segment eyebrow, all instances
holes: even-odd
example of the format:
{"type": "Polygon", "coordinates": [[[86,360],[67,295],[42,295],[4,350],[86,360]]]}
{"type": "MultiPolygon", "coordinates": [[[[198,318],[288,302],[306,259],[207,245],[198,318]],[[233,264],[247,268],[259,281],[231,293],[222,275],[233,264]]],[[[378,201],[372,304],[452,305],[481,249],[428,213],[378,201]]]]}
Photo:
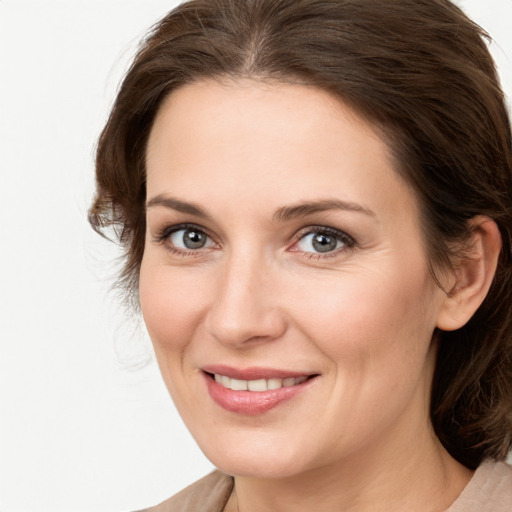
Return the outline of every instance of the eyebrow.
{"type": "Polygon", "coordinates": [[[209,215],[200,207],[194,203],[186,202],[170,197],[162,195],[158,195],[146,202],[146,209],[148,209],[157,206],[162,206],[183,213],[193,215],[200,218],[206,219],[210,219],[210,215],[209,215]]]}
{"type": "Polygon", "coordinates": [[[304,202],[293,205],[281,207],[275,213],[273,217],[274,221],[285,221],[297,218],[304,217],[318,213],[331,210],[340,210],[361,213],[372,217],[376,217],[376,214],[370,209],[357,203],[349,202],[336,199],[326,199],[322,200],[309,202],[304,202]]]}
{"type": "MultiPolygon", "coordinates": [[[[370,209],[357,203],[349,202],[336,199],[323,199],[323,200],[303,202],[278,208],[273,215],[273,221],[282,222],[331,210],[340,210],[361,213],[376,218],[376,214],[370,209]]],[[[193,203],[185,202],[175,198],[163,195],[158,195],[146,202],[146,209],[157,206],[161,206],[167,208],[183,213],[193,215],[200,218],[207,219],[212,217],[199,206],[193,203]]]]}

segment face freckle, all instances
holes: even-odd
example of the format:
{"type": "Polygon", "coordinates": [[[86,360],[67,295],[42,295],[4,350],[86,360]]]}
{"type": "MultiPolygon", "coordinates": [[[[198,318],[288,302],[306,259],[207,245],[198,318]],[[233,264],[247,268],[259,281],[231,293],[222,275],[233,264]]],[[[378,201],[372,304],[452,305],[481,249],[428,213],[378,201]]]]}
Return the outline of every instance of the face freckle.
{"type": "MultiPolygon", "coordinates": [[[[286,84],[264,84],[251,80],[228,83],[206,81],[188,85],[172,93],[162,105],[149,137],[147,156],[147,237],[140,275],[140,303],[166,385],[182,417],[203,451],[218,467],[231,474],[287,476],[356,457],[407,436],[421,437],[429,432],[428,399],[435,355],[431,341],[443,295],[430,276],[414,194],[395,172],[389,150],[371,126],[326,92],[310,87],[286,84]],[[240,391],[228,392],[209,375],[222,371],[240,383],[274,378],[273,386],[287,375],[309,377],[269,409],[248,398],[246,408],[228,405],[240,391]]],[[[284,386],[270,397],[285,395],[284,386]]]]}

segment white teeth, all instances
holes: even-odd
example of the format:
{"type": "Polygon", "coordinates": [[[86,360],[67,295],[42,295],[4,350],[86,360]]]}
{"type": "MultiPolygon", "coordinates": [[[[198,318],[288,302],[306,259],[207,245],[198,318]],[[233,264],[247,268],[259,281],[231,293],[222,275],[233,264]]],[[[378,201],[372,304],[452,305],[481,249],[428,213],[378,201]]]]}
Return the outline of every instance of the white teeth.
{"type": "Polygon", "coordinates": [[[277,378],[250,380],[252,381],[230,378],[224,375],[214,374],[215,381],[226,388],[237,391],[246,391],[263,392],[263,391],[279,389],[282,387],[288,387],[300,384],[308,379],[307,375],[296,378],[289,378],[281,379],[277,378]]]}
{"type": "Polygon", "coordinates": [[[272,378],[267,380],[267,388],[270,390],[274,389],[278,389],[282,387],[282,379],[274,378],[272,378]]]}
{"type": "Polygon", "coordinates": [[[230,389],[239,391],[243,391],[248,389],[248,381],[231,378],[230,381],[230,389]]]}
{"type": "Polygon", "coordinates": [[[251,391],[257,391],[261,392],[262,391],[266,391],[268,388],[266,379],[258,379],[260,380],[256,380],[248,381],[248,390],[251,391]]]}

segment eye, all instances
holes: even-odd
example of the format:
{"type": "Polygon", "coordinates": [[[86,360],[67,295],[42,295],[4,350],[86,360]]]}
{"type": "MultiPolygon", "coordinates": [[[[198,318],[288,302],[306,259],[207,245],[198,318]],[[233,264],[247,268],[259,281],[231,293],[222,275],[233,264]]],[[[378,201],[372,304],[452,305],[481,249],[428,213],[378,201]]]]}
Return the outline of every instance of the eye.
{"type": "Polygon", "coordinates": [[[208,235],[203,231],[195,227],[186,227],[174,230],[167,235],[167,239],[174,248],[184,250],[195,250],[212,247],[214,243],[208,235]]]}
{"type": "Polygon", "coordinates": [[[350,236],[343,232],[330,228],[314,228],[309,231],[299,236],[299,240],[295,245],[294,251],[299,251],[307,253],[316,253],[318,254],[336,252],[347,247],[352,247],[355,242],[350,236]]]}

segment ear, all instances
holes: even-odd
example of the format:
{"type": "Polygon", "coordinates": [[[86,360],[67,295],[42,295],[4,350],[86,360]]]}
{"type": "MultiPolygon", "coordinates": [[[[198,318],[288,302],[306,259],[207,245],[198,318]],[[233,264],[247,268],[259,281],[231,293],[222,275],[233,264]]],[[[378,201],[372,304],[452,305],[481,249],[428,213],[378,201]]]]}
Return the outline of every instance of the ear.
{"type": "Polygon", "coordinates": [[[454,269],[448,293],[444,298],[437,319],[437,328],[448,331],[458,329],[467,323],[484,300],[488,292],[494,277],[501,248],[501,235],[495,222],[487,216],[476,216],[469,221],[469,228],[472,234],[468,242],[468,248],[465,254],[454,263],[454,269]]]}

